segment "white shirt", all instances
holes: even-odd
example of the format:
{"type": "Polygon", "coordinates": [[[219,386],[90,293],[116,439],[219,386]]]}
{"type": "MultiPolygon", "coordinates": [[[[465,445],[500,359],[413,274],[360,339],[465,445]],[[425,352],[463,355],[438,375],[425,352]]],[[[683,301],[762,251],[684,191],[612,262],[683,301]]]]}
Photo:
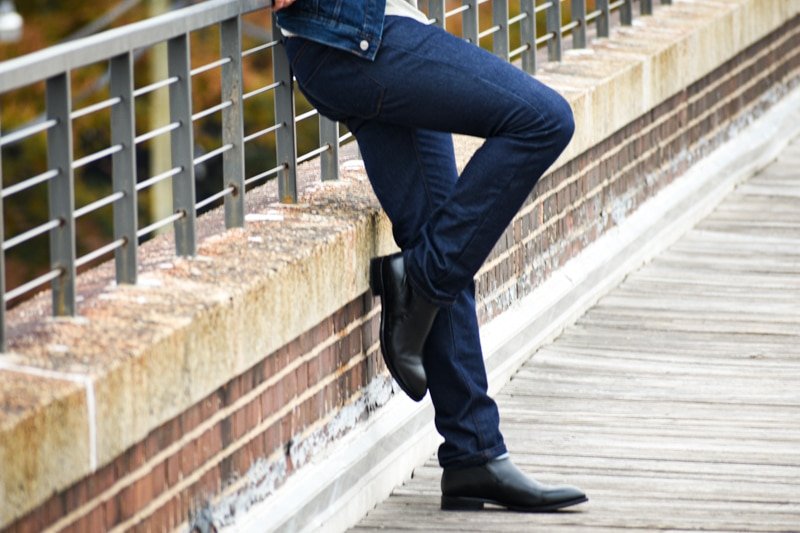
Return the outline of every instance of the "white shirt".
{"type": "MultiPolygon", "coordinates": [[[[422,23],[428,24],[428,18],[417,7],[417,0],[386,0],[385,15],[404,16],[412,18],[422,23]]],[[[295,35],[292,33],[282,29],[281,32],[286,37],[291,37],[295,35]]]]}
{"type": "Polygon", "coordinates": [[[425,14],[418,10],[417,5],[417,0],[386,0],[386,15],[405,16],[412,18],[426,24],[428,20],[425,14]]]}

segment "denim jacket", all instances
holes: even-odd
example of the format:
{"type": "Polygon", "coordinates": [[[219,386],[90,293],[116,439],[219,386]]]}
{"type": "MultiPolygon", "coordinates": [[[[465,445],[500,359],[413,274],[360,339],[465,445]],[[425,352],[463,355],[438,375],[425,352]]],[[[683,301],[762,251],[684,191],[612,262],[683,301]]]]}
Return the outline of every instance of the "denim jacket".
{"type": "Polygon", "coordinates": [[[301,37],[350,52],[373,61],[379,47],[383,30],[386,0],[297,0],[294,4],[276,13],[278,25],[282,28],[301,37]]]}

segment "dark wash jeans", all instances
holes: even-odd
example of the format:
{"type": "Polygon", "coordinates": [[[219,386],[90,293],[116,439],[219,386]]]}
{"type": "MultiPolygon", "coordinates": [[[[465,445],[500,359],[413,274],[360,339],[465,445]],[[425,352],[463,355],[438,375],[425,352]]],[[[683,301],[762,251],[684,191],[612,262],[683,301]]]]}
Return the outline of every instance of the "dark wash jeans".
{"type": "Polygon", "coordinates": [[[571,109],[562,97],[512,65],[436,27],[426,26],[406,17],[386,17],[382,43],[374,62],[298,37],[288,38],[286,47],[298,84],[308,99],[325,117],[344,122],[356,137],[376,196],[393,224],[394,239],[403,251],[410,282],[423,295],[441,306],[425,347],[424,362],[438,430],[445,439],[439,450],[439,463],[446,468],[481,464],[506,452],[496,404],[488,395],[475,306],[473,277],[540,177],[566,147],[574,130],[571,109]],[[466,134],[487,139],[458,176],[450,133],[466,134]]]}

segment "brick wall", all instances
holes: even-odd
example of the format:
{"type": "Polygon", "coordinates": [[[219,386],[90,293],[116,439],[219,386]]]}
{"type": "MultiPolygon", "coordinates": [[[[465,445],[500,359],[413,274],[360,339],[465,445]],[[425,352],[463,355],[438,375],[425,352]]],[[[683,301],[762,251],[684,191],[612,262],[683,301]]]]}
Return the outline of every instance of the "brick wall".
{"type": "MultiPolygon", "coordinates": [[[[341,435],[393,394],[377,344],[378,310],[370,294],[364,294],[228,383],[179,416],[168,421],[108,465],[45,502],[7,528],[12,532],[34,532],[50,527],[65,531],[98,531],[116,528],[164,532],[188,523],[224,522],[251,503],[266,496],[324,443],[341,435]]],[[[492,253],[477,277],[480,320],[489,320],[531,291],[553,272],[734,133],[800,81],[800,16],[794,19],[697,82],[542,179],[538,187],[492,253]]]]}

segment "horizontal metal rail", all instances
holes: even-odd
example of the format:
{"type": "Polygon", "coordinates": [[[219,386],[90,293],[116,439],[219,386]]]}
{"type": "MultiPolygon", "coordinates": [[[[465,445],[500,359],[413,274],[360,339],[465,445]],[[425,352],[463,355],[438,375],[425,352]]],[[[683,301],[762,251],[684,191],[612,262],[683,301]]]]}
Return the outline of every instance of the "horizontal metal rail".
{"type": "Polygon", "coordinates": [[[179,81],[179,77],[170,77],[163,80],[158,81],[140,88],[133,91],[133,96],[137,98],[156,91],[163,88],[168,87],[179,81]]]}
{"type": "Polygon", "coordinates": [[[179,167],[175,167],[173,168],[136,184],[136,190],[139,191],[143,190],[165,180],[173,177],[179,174],[183,169],[179,167]]]}
{"type": "Polygon", "coordinates": [[[229,144],[214,150],[194,159],[192,163],[196,166],[204,163],[214,158],[219,156],[232,149],[234,146],[229,144]]]}
{"type": "Polygon", "coordinates": [[[72,168],[76,169],[84,167],[91,163],[112,155],[123,150],[123,145],[116,145],[81,158],[72,162],[72,168]]]}
{"type": "Polygon", "coordinates": [[[71,115],[71,119],[74,120],[91,114],[111,107],[120,103],[122,99],[118,97],[114,97],[87,107],[77,111],[73,111],[71,115]]]}
{"type": "Polygon", "coordinates": [[[228,101],[192,115],[191,120],[195,122],[202,119],[206,117],[220,112],[233,105],[232,102],[228,101]]]}
{"type": "Polygon", "coordinates": [[[277,82],[263,87],[244,94],[243,96],[243,100],[247,100],[251,98],[268,92],[280,86],[280,82],[277,82]]]}
{"type": "Polygon", "coordinates": [[[273,176],[277,176],[281,170],[285,170],[286,166],[284,165],[281,165],[255,175],[245,180],[245,184],[249,186],[250,185],[273,176]]]}
{"type": "Polygon", "coordinates": [[[126,239],[117,239],[117,240],[76,259],[76,266],[79,268],[89,263],[121,248],[126,244],[126,239]]]}
{"type": "Polygon", "coordinates": [[[136,145],[143,143],[152,139],[171,132],[179,128],[182,125],[178,122],[173,122],[169,124],[155,129],[139,136],[135,137],[134,141],[136,145]]]}
{"type": "Polygon", "coordinates": [[[248,143],[256,139],[275,131],[279,129],[284,126],[281,124],[274,125],[244,137],[244,142],[248,143]]]}
{"type": "Polygon", "coordinates": [[[299,164],[307,161],[327,151],[331,150],[331,146],[327,144],[323,146],[309,152],[297,158],[297,163],[299,164]]]}
{"type": "Polygon", "coordinates": [[[5,135],[0,140],[0,148],[23,140],[39,133],[45,132],[54,127],[58,121],[50,119],[24,128],[5,135]]]}
{"type": "Polygon", "coordinates": [[[294,121],[296,123],[298,123],[306,119],[317,115],[318,113],[317,109],[313,109],[311,110],[306,112],[295,116],[294,121]]]}
{"type": "MultiPolygon", "coordinates": [[[[339,124],[321,116],[316,109],[296,112],[296,87],[276,22],[254,42],[243,45],[243,15],[268,9],[271,0],[210,0],[163,15],[43,50],[0,64],[0,96],[43,84],[47,90],[39,119],[0,135],[0,158],[5,147],[25,148],[36,135],[46,134],[47,169],[26,179],[0,186],[0,199],[48,189],[48,221],[6,239],[0,226],[0,293],[6,303],[52,283],[53,314],[76,314],[75,270],[114,254],[118,283],[136,283],[138,241],[171,227],[175,233],[176,255],[192,255],[196,247],[196,212],[224,202],[226,227],[243,226],[245,218],[244,190],[270,179],[276,179],[281,202],[297,202],[296,166],[319,157],[321,180],[339,179],[339,146],[355,139],[350,131],[341,133],[339,124]],[[7,290],[5,275],[5,254],[45,234],[49,236],[50,272],[7,290]],[[113,235],[111,242],[76,258],[76,220],[109,207],[113,209],[113,235]],[[107,61],[108,73],[95,84],[109,87],[109,96],[81,108],[71,94],[72,72],[107,61]],[[98,174],[111,168],[111,193],[75,209],[74,172],[79,169],[98,174]],[[106,148],[75,159],[72,138],[88,117],[108,124],[112,136],[106,148]],[[137,217],[139,194],[154,194],[163,184],[172,189],[172,212],[140,228],[137,217]],[[165,45],[168,68],[163,76],[135,88],[133,63],[149,49],[161,54],[155,45],[165,45]],[[192,69],[191,33],[219,27],[220,44],[218,57],[192,69]],[[148,176],[136,176],[137,158],[168,139],[171,149],[168,170],[148,176]],[[218,99],[195,111],[192,86],[202,74],[218,70],[222,81],[218,99]],[[158,91],[168,92],[168,111],[152,124],[137,124],[136,105],[149,103],[158,91]],[[246,91],[242,64],[248,57],[272,63],[272,78],[246,91]],[[223,185],[217,191],[204,191],[197,200],[195,169],[220,171],[223,185]],[[265,150],[273,149],[265,169],[247,177],[245,150],[265,150]],[[194,138],[194,130],[219,125],[218,147],[205,153],[194,138]],[[274,123],[249,122],[243,107],[249,105],[274,105],[274,123]],[[317,128],[318,144],[298,146],[297,129],[317,128]]],[[[634,0],[596,0],[589,12],[586,0],[551,0],[537,4],[537,0],[462,0],[458,6],[443,0],[426,1],[428,21],[447,29],[447,23],[458,16],[463,38],[474,43],[491,42],[492,52],[505,60],[520,58],[524,71],[535,74],[537,51],[546,46],[550,60],[561,60],[563,37],[570,36],[574,47],[584,47],[591,36],[608,36],[612,13],[619,15],[620,24],[631,24],[634,0]]],[[[0,349],[6,350],[5,304],[0,311],[0,349]]],[[[641,14],[653,12],[653,0],[637,0],[641,14]]],[[[81,144],[76,151],[89,152],[81,144]]],[[[0,200],[0,222],[4,209],[0,200]]]]}
{"type": "Polygon", "coordinates": [[[5,199],[5,198],[15,194],[32,188],[40,184],[48,182],[59,175],[59,171],[52,169],[43,173],[11,186],[2,189],[2,198],[5,199]]]}
{"type": "Polygon", "coordinates": [[[74,217],[76,219],[98,210],[111,204],[125,197],[124,193],[120,192],[117,192],[91,203],[81,208],[75,210],[74,217]]]}
{"type": "Polygon", "coordinates": [[[196,68],[190,71],[191,76],[194,77],[206,72],[222,67],[222,66],[230,63],[233,59],[229,58],[224,58],[196,68]]]}
{"type": "Polygon", "coordinates": [[[29,241],[35,238],[61,226],[62,222],[61,220],[52,220],[24,232],[10,239],[3,241],[2,246],[3,251],[6,251],[25,242],[29,241]]]}
{"type": "Polygon", "coordinates": [[[60,277],[64,272],[60,269],[55,269],[34,279],[11,290],[5,293],[4,298],[5,303],[15,299],[49,283],[60,277]]]}
{"type": "Polygon", "coordinates": [[[181,211],[154,223],[141,229],[137,231],[137,237],[141,238],[146,236],[159,230],[185,217],[187,213],[181,211]]]}
{"type": "Polygon", "coordinates": [[[244,58],[248,57],[251,55],[264,51],[269,50],[277,45],[280,41],[275,40],[252,48],[247,50],[243,51],[242,56],[244,58]]]}
{"type": "Polygon", "coordinates": [[[221,191],[195,204],[196,209],[200,210],[213,203],[233,193],[235,189],[232,187],[227,187],[221,191]]]}

